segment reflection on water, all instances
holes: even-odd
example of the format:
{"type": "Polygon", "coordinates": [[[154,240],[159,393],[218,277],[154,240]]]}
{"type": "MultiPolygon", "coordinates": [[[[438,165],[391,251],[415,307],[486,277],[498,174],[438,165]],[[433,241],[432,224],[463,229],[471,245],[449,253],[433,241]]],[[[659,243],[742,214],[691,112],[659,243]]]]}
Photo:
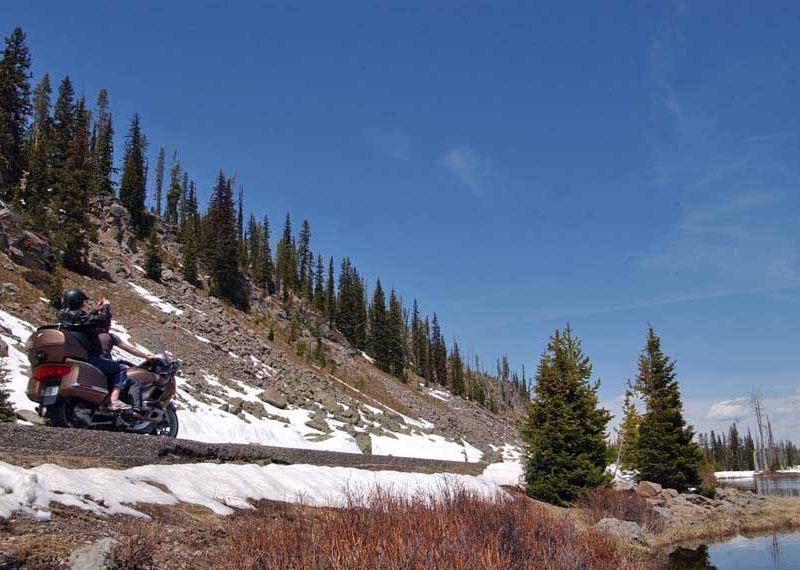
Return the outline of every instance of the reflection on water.
{"type": "Polygon", "coordinates": [[[791,496],[800,497],[800,475],[779,475],[772,477],[760,477],[737,479],[724,479],[720,481],[721,486],[750,490],[763,495],[791,496]]]}
{"type": "Polygon", "coordinates": [[[724,542],[710,545],[703,545],[695,549],[685,548],[678,548],[670,555],[668,569],[675,570],[800,570],[800,533],[775,533],[769,536],[750,538],[739,536],[724,542]]]}

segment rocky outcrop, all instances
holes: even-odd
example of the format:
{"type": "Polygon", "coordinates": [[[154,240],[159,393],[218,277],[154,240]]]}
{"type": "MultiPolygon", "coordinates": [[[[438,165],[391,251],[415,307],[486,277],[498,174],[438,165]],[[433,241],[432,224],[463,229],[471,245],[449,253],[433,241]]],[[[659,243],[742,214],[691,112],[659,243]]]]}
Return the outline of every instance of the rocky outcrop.
{"type": "Polygon", "coordinates": [[[614,518],[604,518],[595,524],[595,528],[600,531],[611,535],[623,542],[631,544],[644,544],[645,542],[643,530],[638,523],[630,521],[624,521],[614,518]]]}
{"type": "Polygon", "coordinates": [[[69,559],[70,568],[73,570],[106,570],[113,567],[113,563],[114,551],[118,544],[113,538],[105,537],[92,544],[81,547],[73,551],[69,559]]]}

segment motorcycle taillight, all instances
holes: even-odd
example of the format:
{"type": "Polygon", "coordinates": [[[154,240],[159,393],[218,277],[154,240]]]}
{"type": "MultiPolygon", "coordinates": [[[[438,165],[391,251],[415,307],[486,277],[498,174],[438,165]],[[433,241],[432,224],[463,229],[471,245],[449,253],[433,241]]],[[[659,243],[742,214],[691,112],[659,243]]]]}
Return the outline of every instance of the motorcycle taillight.
{"type": "Polygon", "coordinates": [[[44,364],[46,365],[41,365],[35,368],[33,372],[34,378],[38,381],[42,381],[53,378],[62,378],[70,373],[72,369],[72,367],[68,365],[50,364],[44,364]]]}

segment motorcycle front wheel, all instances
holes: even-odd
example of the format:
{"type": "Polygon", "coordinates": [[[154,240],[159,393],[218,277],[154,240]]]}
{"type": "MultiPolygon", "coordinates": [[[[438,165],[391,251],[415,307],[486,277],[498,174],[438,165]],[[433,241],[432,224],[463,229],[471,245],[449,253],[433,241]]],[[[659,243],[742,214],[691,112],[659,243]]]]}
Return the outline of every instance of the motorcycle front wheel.
{"type": "Polygon", "coordinates": [[[176,438],[179,430],[179,424],[176,412],[170,408],[165,409],[165,419],[154,427],[153,431],[150,433],[153,435],[171,438],[176,438]]]}

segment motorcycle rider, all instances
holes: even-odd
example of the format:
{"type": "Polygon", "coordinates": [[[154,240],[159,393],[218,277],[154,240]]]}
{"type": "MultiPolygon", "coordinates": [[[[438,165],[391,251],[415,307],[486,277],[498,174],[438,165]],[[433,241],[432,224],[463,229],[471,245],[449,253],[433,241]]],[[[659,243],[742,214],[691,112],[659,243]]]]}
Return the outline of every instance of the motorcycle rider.
{"type": "MultiPolygon", "coordinates": [[[[148,360],[155,358],[153,354],[148,351],[142,350],[123,340],[115,334],[110,332],[112,316],[109,308],[105,314],[106,320],[98,327],[98,337],[101,347],[101,354],[103,358],[113,359],[112,353],[114,346],[134,356],[148,360]]],[[[119,397],[121,390],[125,387],[123,383],[113,387],[110,397],[112,402],[119,401],[119,397]]],[[[127,370],[126,366],[120,363],[121,366],[127,370]]],[[[142,400],[139,396],[136,400],[142,400]]],[[[132,387],[131,392],[135,392],[132,387]]]]}
{"type": "Polygon", "coordinates": [[[106,376],[112,389],[110,396],[109,409],[113,411],[129,410],[131,406],[119,400],[119,395],[121,388],[127,381],[126,369],[123,365],[110,358],[104,356],[98,333],[100,328],[106,323],[110,323],[110,302],[104,298],[98,304],[97,309],[89,312],[83,310],[88,297],[84,292],[78,289],[70,289],[62,295],[62,307],[58,314],[59,324],[68,328],[84,334],[86,339],[85,348],[87,352],[87,362],[102,371],[106,376]]]}

